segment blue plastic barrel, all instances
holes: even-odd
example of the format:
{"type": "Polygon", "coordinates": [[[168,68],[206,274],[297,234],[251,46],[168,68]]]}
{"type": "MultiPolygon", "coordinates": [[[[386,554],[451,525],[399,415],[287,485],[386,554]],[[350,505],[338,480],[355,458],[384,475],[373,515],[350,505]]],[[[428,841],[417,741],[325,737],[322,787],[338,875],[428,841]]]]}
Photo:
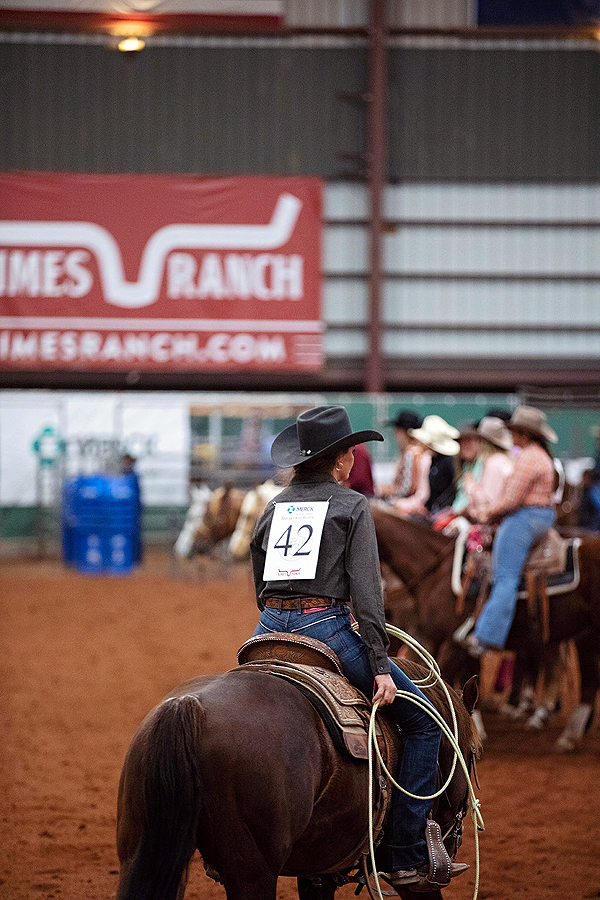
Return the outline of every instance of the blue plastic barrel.
{"type": "Polygon", "coordinates": [[[141,545],[141,522],[139,490],[135,476],[128,475],[116,476],[93,475],[77,477],[66,482],[63,491],[63,515],[62,519],[63,555],[65,562],[73,564],[79,571],[90,574],[121,574],[129,572],[140,559],[138,549],[141,545]]]}
{"type": "Polygon", "coordinates": [[[131,474],[107,478],[107,488],[105,512],[104,552],[107,571],[117,574],[130,571],[139,560],[136,555],[136,549],[140,541],[140,527],[139,492],[137,488],[137,478],[131,474]]]}

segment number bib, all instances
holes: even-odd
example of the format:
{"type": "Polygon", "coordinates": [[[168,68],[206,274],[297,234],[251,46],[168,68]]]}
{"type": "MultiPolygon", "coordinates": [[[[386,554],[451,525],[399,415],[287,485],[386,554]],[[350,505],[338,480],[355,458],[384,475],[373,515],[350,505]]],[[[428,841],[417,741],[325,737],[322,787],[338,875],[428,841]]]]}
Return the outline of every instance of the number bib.
{"type": "Polygon", "coordinates": [[[272,581],[296,579],[311,579],[315,578],[323,529],[328,508],[329,500],[296,504],[292,503],[276,503],[269,534],[263,578],[264,581],[272,581]]]}

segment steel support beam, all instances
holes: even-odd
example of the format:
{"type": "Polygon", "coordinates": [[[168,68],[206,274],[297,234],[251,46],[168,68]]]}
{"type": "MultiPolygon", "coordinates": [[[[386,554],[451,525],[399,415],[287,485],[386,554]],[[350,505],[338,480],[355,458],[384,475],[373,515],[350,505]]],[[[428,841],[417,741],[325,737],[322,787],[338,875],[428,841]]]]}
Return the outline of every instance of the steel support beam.
{"type": "Polygon", "coordinates": [[[384,389],[384,369],[381,343],[382,335],[381,315],[382,275],[382,244],[383,192],[386,179],[386,93],[387,71],[387,39],[386,0],[370,0],[369,45],[369,91],[368,124],[368,179],[370,199],[369,316],[369,345],[365,389],[372,394],[381,393],[384,389]]]}

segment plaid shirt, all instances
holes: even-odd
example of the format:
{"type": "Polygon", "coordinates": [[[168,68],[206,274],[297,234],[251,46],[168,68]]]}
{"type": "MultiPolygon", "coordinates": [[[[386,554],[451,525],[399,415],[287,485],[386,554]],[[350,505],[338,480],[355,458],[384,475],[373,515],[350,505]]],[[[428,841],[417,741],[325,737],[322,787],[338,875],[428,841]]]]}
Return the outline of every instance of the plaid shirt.
{"type": "Polygon", "coordinates": [[[553,493],[554,471],[552,460],[544,450],[536,443],[532,442],[525,447],[516,459],[513,472],[507,478],[500,501],[491,508],[489,516],[493,518],[498,518],[511,511],[524,507],[532,506],[553,508],[553,493]]]}

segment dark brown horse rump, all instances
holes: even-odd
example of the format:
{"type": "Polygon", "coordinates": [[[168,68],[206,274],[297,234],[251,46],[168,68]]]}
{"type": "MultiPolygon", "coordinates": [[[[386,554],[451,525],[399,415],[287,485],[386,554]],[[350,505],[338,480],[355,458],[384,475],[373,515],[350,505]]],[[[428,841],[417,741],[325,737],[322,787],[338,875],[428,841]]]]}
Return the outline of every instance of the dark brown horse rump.
{"type": "MultiPolygon", "coordinates": [[[[367,762],[339,752],[313,705],[291,683],[261,672],[244,671],[242,667],[208,681],[187,682],[151,711],[140,727],[128,751],[121,776],[118,805],[117,845],[121,866],[117,900],[182,900],[189,860],[198,848],[208,871],[217,875],[224,885],[228,900],[275,900],[278,874],[298,876],[300,897],[332,898],[335,882],[324,880],[321,895],[312,881],[308,894],[305,879],[348,870],[357,863],[359,850],[364,844],[368,815],[367,762]]],[[[438,810],[441,818],[451,824],[464,802],[468,784],[459,766],[438,810]]],[[[478,749],[469,714],[457,694],[452,694],[461,728],[461,748],[466,758],[478,749]]],[[[441,765],[449,772],[447,752],[440,755],[441,765]]]]}

